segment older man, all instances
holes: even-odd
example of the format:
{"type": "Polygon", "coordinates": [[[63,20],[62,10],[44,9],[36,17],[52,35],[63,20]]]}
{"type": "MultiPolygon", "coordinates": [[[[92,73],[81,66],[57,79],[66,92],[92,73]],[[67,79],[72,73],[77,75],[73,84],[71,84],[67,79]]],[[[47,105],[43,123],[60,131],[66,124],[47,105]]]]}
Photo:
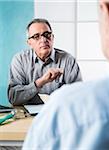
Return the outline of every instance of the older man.
{"type": "MultiPolygon", "coordinates": [[[[40,113],[34,120],[24,143],[23,150],[44,150],[46,149],[55,150],[108,150],[109,148],[109,91],[109,77],[98,81],[82,83],[78,83],[70,85],[63,86],[60,90],[55,91],[51,96],[50,101],[45,106],[40,113]]],[[[109,60],[109,0],[100,0],[101,17],[101,33],[103,45],[103,51],[109,60]]]]}
{"type": "Polygon", "coordinates": [[[12,61],[10,69],[10,77],[9,81],[8,94],[9,100],[13,105],[30,104],[36,104],[43,103],[43,102],[38,95],[39,93],[42,94],[50,94],[55,90],[62,86],[63,84],[67,84],[72,83],[77,81],[81,81],[81,75],[79,67],[74,58],[68,53],[62,50],[57,49],[53,48],[53,45],[54,37],[52,29],[49,23],[46,19],[35,19],[30,22],[28,26],[27,25],[28,38],[27,42],[31,48],[30,50],[24,51],[15,55],[12,61]]]}

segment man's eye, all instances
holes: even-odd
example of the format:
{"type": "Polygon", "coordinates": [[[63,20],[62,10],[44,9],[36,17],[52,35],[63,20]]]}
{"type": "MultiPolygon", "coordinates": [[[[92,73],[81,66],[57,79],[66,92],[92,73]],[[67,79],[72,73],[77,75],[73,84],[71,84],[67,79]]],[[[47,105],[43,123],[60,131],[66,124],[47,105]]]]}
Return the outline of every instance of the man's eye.
{"type": "Polygon", "coordinates": [[[34,38],[35,39],[39,39],[39,35],[35,35],[34,38]]]}
{"type": "Polygon", "coordinates": [[[45,36],[43,37],[50,38],[51,34],[52,33],[47,32],[43,35],[45,36]]]}

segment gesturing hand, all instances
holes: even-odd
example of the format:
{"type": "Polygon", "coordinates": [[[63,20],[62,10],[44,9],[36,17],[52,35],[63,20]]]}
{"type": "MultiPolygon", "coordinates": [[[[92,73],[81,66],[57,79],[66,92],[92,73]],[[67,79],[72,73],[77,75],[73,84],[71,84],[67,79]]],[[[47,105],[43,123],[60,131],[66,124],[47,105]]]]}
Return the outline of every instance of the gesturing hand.
{"type": "Polygon", "coordinates": [[[50,68],[43,76],[35,81],[37,86],[37,87],[41,87],[45,84],[49,82],[51,82],[56,79],[60,77],[61,74],[63,74],[63,70],[59,68],[50,68]]]}

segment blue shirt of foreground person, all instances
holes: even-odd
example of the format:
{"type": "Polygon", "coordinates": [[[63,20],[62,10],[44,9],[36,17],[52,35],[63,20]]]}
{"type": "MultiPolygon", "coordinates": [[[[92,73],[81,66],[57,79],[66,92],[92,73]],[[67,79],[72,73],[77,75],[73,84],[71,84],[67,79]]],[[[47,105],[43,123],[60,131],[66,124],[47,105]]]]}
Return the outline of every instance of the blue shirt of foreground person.
{"type": "MultiPolygon", "coordinates": [[[[23,150],[52,150],[109,150],[109,78],[98,81],[88,82],[84,83],[80,83],[69,85],[64,85],[61,89],[56,91],[51,95],[50,100],[44,107],[38,116],[34,120],[32,125],[29,131],[23,146],[23,150]]],[[[101,32],[103,37],[102,42],[104,53],[109,59],[109,6],[109,0],[100,0],[101,15],[100,20],[101,18],[101,32]]]]}
{"type": "Polygon", "coordinates": [[[56,91],[51,95],[51,99],[50,100],[38,116],[35,118],[27,136],[24,145],[23,150],[58,150],[72,150],[76,149],[87,150],[101,150],[99,149],[105,150],[109,149],[109,93],[109,78],[102,81],[85,83],[86,84],[80,83],[65,86],[61,88],[61,90],[56,91]]]}

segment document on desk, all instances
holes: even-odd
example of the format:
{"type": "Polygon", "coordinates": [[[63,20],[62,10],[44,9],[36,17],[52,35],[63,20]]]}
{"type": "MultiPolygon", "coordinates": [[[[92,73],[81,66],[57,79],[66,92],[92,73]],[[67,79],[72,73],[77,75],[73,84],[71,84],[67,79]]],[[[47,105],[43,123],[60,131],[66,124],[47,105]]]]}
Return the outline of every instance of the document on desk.
{"type": "Polygon", "coordinates": [[[29,114],[34,115],[38,114],[44,105],[45,104],[41,104],[39,105],[24,105],[24,106],[29,113],[29,114]]]}
{"type": "Polygon", "coordinates": [[[15,109],[13,109],[13,108],[1,105],[0,106],[0,113],[5,113],[10,112],[15,109]]]}

